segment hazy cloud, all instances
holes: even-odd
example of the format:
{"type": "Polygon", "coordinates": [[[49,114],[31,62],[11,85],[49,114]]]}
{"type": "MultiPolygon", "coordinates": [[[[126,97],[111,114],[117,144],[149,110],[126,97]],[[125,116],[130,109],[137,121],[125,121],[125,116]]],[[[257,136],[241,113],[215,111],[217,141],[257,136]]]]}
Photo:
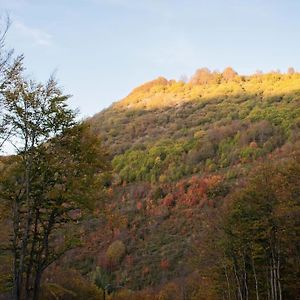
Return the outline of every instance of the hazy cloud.
{"type": "Polygon", "coordinates": [[[0,0],[0,6],[3,6],[0,8],[0,12],[3,13],[3,11],[6,12],[10,12],[11,9],[20,9],[24,7],[24,5],[28,4],[28,0],[0,0]]]}
{"type": "Polygon", "coordinates": [[[173,1],[161,0],[112,0],[86,0],[88,1],[95,4],[103,4],[112,6],[120,8],[133,9],[145,11],[150,11],[155,12],[161,14],[165,14],[166,12],[170,12],[170,8],[173,1]]]}
{"type": "Polygon", "coordinates": [[[34,28],[27,25],[19,21],[14,21],[13,23],[13,27],[16,31],[19,34],[23,37],[28,39],[36,45],[43,46],[51,46],[53,43],[53,39],[52,35],[40,29],[34,28]]]}

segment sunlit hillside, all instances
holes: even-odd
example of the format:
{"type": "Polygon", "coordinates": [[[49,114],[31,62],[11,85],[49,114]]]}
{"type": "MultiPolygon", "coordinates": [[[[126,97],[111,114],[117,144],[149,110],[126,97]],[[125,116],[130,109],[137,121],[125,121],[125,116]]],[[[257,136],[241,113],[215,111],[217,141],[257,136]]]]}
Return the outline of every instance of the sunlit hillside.
{"type": "MultiPolygon", "coordinates": [[[[300,90],[299,89],[300,74],[281,74],[276,72],[267,74],[258,74],[250,76],[239,76],[236,74],[228,78],[224,77],[223,73],[210,73],[211,77],[205,82],[197,80],[197,72],[190,82],[186,83],[182,81],[168,80],[162,77],[156,79],[142,85],[131,92],[127,97],[113,105],[113,108],[118,109],[126,108],[129,109],[154,109],[183,104],[192,101],[208,101],[219,97],[224,98],[224,96],[242,100],[248,97],[260,96],[261,100],[271,97],[279,97],[284,94],[300,90]]],[[[199,74],[200,79],[203,74],[199,74]]]]}
{"type": "MultiPolygon", "coordinates": [[[[161,289],[160,295],[170,295],[160,299],[175,299],[181,289],[186,289],[187,299],[219,299],[219,290],[227,276],[232,277],[234,273],[223,274],[219,262],[229,259],[227,267],[232,268],[230,253],[220,260],[218,246],[225,251],[231,251],[224,243],[233,243],[221,228],[232,225],[221,221],[230,206],[233,212],[237,212],[235,206],[238,190],[247,198],[254,190],[263,188],[259,176],[274,176],[274,185],[276,180],[289,181],[286,177],[278,178],[279,169],[294,165],[293,158],[298,155],[300,140],[300,73],[282,74],[276,73],[241,76],[229,70],[229,74],[209,73],[208,80],[200,69],[189,83],[170,81],[160,77],[135,89],[128,96],[87,121],[110,150],[113,169],[113,185],[110,192],[113,200],[109,205],[112,216],[113,237],[106,236],[107,241],[121,240],[126,249],[126,256],[114,265],[114,275],[129,288],[135,291],[153,289],[147,294],[136,293],[136,297],[154,297],[152,292],[161,289]],[[222,273],[221,278],[217,278],[218,271],[222,273]]],[[[279,210],[297,210],[296,202],[284,208],[282,200],[274,200],[271,214],[275,217],[279,210]]],[[[295,283],[297,270],[290,265],[295,257],[288,262],[293,280],[285,286],[286,293],[298,293],[292,287],[295,283]]],[[[97,260],[104,267],[106,246],[95,246],[89,257],[95,255],[102,249],[103,256],[97,260]]],[[[261,287],[260,294],[267,297],[266,291],[261,287]]],[[[297,226],[295,218],[289,226],[297,226]]],[[[233,293],[234,286],[224,293],[233,293]]],[[[242,260],[243,256],[237,255],[236,259],[242,260]]],[[[237,247],[234,251],[240,252],[241,248],[237,247]]],[[[274,189],[273,182],[268,189],[274,189]]],[[[285,237],[285,242],[293,237],[285,237]]],[[[254,213],[258,207],[252,207],[254,213]]],[[[290,249],[294,254],[298,251],[290,249]]],[[[255,247],[263,246],[258,243],[255,247]]]]}
{"type": "Polygon", "coordinates": [[[199,84],[169,81],[161,78],[145,84],[137,88],[127,97],[106,110],[96,115],[89,121],[94,129],[100,134],[104,142],[114,154],[113,165],[121,180],[128,182],[139,180],[154,182],[170,182],[193,174],[197,174],[235,166],[264,157],[285,145],[290,145],[296,143],[299,137],[300,115],[300,74],[285,74],[272,73],[264,75],[240,76],[236,75],[229,79],[224,79],[221,74],[214,74],[211,82],[199,84]]]}

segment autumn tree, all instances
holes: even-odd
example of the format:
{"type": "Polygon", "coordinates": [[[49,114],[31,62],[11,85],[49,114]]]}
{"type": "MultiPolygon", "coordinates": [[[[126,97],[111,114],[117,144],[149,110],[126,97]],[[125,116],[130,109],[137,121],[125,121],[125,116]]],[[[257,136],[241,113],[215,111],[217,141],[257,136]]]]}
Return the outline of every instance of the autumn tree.
{"type": "Polygon", "coordinates": [[[101,172],[106,169],[105,156],[98,139],[85,125],[76,123],[74,111],[68,108],[66,102],[69,97],[63,94],[56,81],[52,78],[44,85],[24,80],[20,75],[17,80],[6,88],[2,102],[4,108],[3,119],[10,134],[7,140],[16,150],[16,155],[13,162],[7,167],[1,183],[1,198],[10,204],[13,226],[12,251],[14,259],[14,271],[13,282],[15,299],[38,299],[43,271],[74,245],[71,239],[67,238],[68,234],[64,233],[64,228],[80,216],[82,209],[88,206],[97,194],[93,188],[95,184],[101,185],[99,181],[101,172]]]}
{"type": "Polygon", "coordinates": [[[4,110],[3,103],[3,98],[5,89],[13,82],[23,69],[22,60],[23,62],[23,56],[21,55],[13,58],[14,49],[7,50],[5,46],[5,38],[11,23],[9,17],[4,18],[0,16],[0,150],[10,135],[10,133],[5,120],[3,120],[3,114],[4,110]]]}
{"type": "Polygon", "coordinates": [[[287,73],[291,75],[294,74],[295,74],[295,69],[293,67],[289,67],[287,73]]]}
{"type": "Polygon", "coordinates": [[[199,69],[198,69],[191,79],[190,83],[191,82],[193,84],[205,84],[209,83],[212,79],[213,78],[213,74],[211,72],[208,68],[201,68],[199,69]]]}
{"type": "Polygon", "coordinates": [[[227,81],[231,80],[237,76],[238,74],[237,72],[232,69],[234,68],[228,67],[223,71],[222,75],[225,81],[227,81]]]}
{"type": "Polygon", "coordinates": [[[279,166],[269,165],[260,167],[254,175],[247,187],[236,193],[233,199],[233,203],[224,219],[224,234],[220,244],[220,263],[222,271],[226,297],[230,298],[230,295],[235,295],[237,299],[270,299],[274,300],[293,299],[298,293],[296,286],[300,286],[296,279],[300,268],[297,262],[299,255],[299,222],[300,196],[299,181],[300,169],[299,160],[294,159],[279,166]]]}

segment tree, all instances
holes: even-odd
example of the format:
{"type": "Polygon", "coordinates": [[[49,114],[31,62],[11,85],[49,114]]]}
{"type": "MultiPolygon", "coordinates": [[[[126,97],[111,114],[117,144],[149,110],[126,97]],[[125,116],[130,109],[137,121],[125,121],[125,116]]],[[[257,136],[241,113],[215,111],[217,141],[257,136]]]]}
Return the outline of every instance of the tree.
{"type": "Polygon", "coordinates": [[[119,240],[116,240],[109,246],[107,250],[106,255],[110,263],[114,265],[120,262],[122,258],[123,258],[126,251],[126,248],[123,242],[119,240]]]}
{"type": "Polygon", "coordinates": [[[113,278],[112,273],[102,269],[98,267],[96,267],[95,271],[91,274],[92,280],[95,285],[100,289],[102,290],[103,295],[102,299],[105,300],[107,292],[110,293],[111,293],[114,288],[112,282],[113,282],[113,278]]]}
{"type": "Polygon", "coordinates": [[[224,254],[219,265],[224,265],[223,278],[223,287],[228,281],[228,294],[236,294],[238,299],[267,299],[278,300],[295,298],[299,291],[295,287],[299,285],[297,281],[297,276],[299,269],[297,261],[299,257],[299,225],[300,197],[299,181],[300,169],[299,160],[292,159],[279,166],[267,165],[260,167],[246,187],[234,195],[233,204],[226,215],[223,225],[224,233],[221,243],[220,252],[224,254]]]}
{"type": "Polygon", "coordinates": [[[287,73],[291,75],[294,74],[295,74],[295,69],[293,67],[289,67],[287,73]]]}
{"type": "Polygon", "coordinates": [[[237,76],[239,74],[230,67],[228,67],[223,71],[222,75],[225,81],[227,81],[231,80],[237,76]]]}
{"type": "Polygon", "coordinates": [[[191,82],[193,84],[205,84],[209,83],[212,79],[213,78],[213,74],[211,72],[208,68],[201,68],[199,69],[198,69],[191,79],[190,83],[191,82]]]}
{"type": "Polygon", "coordinates": [[[23,68],[22,62],[23,60],[23,55],[17,56],[14,60],[13,57],[14,50],[7,50],[5,47],[5,38],[11,23],[9,17],[6,17],[6,19],[0,17],[0,150],[7,139],[10,135],[9,131],[7,128],[6,123],[3,119],[3,113],[4,109],[3,104],[3,93],[8,86],[14,81],[16,77],[18,77],[23,68]]]}
{"type": "Polygon", "coordinates": [[[12,211],[13,234],[12,243],[12,251],[14,259],[14,271],[13,282],[15,299],[38,299],[43,272],[55,261],[77,243],[73,236],[68,237],[69,232],[65,230],[67,226],[79,218],[83,209],[89,206],[98,195],[94,188],[97,183],[99,189],[102,173],[107,167],[105,155],[98,138],[92,134],[87,125],[75,123],[75,112],[68,108],[66,102],[69,97],[63,94],[56,81],[52,78],[44,85],[24,80],[20,75],[14,82],[6,88],[2,102],[4,108],[3,119],[10,137],[5,140],[14,146],[17,154],[7,168],[1,183],[1,198],[9,203],[12,211]]]}
{"type": "Polygon", "coordinates": [[[10,21],[8,17],[6,18],[8,19],[4,20],[0,18],[0,91],[2,91],[4,87],[7,80],[7,77],[6,77],[9,66],[13,52],[13,50],[7,51],[5,48],[5,38],[10,25],[10,21]]]}

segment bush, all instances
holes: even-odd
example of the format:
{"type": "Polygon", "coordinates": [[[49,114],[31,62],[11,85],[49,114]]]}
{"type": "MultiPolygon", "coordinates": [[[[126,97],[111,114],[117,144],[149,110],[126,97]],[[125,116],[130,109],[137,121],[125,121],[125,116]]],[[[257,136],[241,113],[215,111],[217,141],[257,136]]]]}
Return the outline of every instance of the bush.
{"type": "Polygon", "coordinates": [[[120,263],[121,259],[124,257],[126,250],[126,248],[123,242],[119,240],[116,240],[109,246],[106,252],[106,255],[108,259],[109,259],[111,263],[116,264],[120,263]]]}

